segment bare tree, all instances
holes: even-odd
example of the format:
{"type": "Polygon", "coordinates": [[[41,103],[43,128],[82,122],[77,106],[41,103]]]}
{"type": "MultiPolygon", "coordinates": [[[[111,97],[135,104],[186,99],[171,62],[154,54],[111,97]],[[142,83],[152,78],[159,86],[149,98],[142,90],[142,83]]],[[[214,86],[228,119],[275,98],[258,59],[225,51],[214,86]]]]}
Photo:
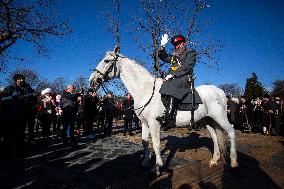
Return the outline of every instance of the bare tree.
{"type": "Polygon", "coordinates": [[[41,41],[49,36],[61,36],[66,34],[71,31],[67,24],[63,22],[57,24],[55,15],[51,11],[55,10],[55,4],[53,0],[37,0],[33,1],[15,0],[0,0],[0,59],[1,57],[0,71],[3,71],[4,67],[6,64],[6,59],[8,55],[8,49],[14,45],[17,41],[21,40],[28,43],[32,44],[37,50],[38,54],[44,55],[48,52],[45,44],[41,41]]]}
{"type": "Polygon", "coordinates": [[[107,25],[107,28],[106,28],[112,35],[116,42],[116,44],[120,45],[121,39],[120,40],[121,25],[122,25],[120,13],[120,0],[100,0],[99,2],[99,6],[101,6],[101,8],[102,12],[100,13],[106,18],[105,20],[101,20],[101,14],[100,17],[99,16],[100,21],[105,21],[107,25]]]}
{"type": "Polygon", "coordinates": [[[271,94],[274,95],[278,95],[282,98],[284,98],[284,80],[277,80],[273,82],[272,90],[271,94]]]}
{"type": "Polygon", "coordinates": [[[35,91],[39,94],[41,94],[41,91],[47,88],[51,88],[52,85],[47,79],[43,79],[39,81],[35,89],[35,91]]]}
{"type": "Polygon", "coordinates": [[[159,42],[162,34],[165,33],[169,33],[171,26],[169,21],[172,20],[173,15],[172,14],[170,7],[172,3],[167,1],[145,0],[141,0],[141,9],[135,12],[129,13],[133,15],[131,23],[134,23],[130,31],[134,38],[137,45],[146,55],[154,60],[154,65],[155,71],[160,70],[159,58],[158,57],[159,42]]]}
{"type": "Polygon", "coordinates": [[[65,79],[63,77],[59,77],[57,78],[52,82],[51,83],[50,87],[51,87],[53,91],[57,94],[61,94],[66,88],[67,83],[65,79]]]}
{"type": "MultiPolygon", "coordinates": [[[[101,14],[107,19],[103,20],[106,22],[107,27],[107,31],[109,31],[115,40],[117,45],[121,45],[121,38],[120,36],[121,32],[121,28],[123,28],[123,24],[121,20],[120,9],[120,0],[110,0],[104,1],[106,0],[101,0],[100,2],[101,10],[103,10],[101,14]]],[[[121,80],[117,79],[108,82],[105,86],[112,89],[114,88],[116,89],[115,94],[118,94],[125,93],[126,89],[124,85],[121,80]]],[[[100,90],[99,93],[103,94],[105,91],[100,90]]]]}
{"type": "Polygon", "coordinates": [[[87,78],[82,77],[84,76],[79,76],[74,82],[73,84],[76,90],[83,92],[87,90],[88,89],[88,85],[87,78]]]}
{"type": "Polygon", "coordinates": [[[196,49],[199,55],[198,57],[198,61],[212,67],[217,64],[213,54],[221,47],[221,43],[212,39],[206,41],[202,38],[197,38],[205,31],[209,24],[208,21],[201,22],[201,14],[205,9],[210,7],[205,0],[162,0],[158,1],[154,0],[141,0],[142,11],[133,16],[133,24],[134,22],[132,33],[139,48],[143,50],[148,56],[153,58],[154,62],[154,68],[159,70],[162,65],[159,62],[158,56],[159,44],[162,34],[166,33],[172,36],[175,34],[184,34],[187,38],[189,47],[196,49]],[[214,62],[213,66],[207,62],[214,62]]]}
{"type": "Polygon", "coordinates": [[[240,96],[242,91],[240,87],[239,88],[238,84],[234,83],[226,83],[228,84],[224,84],[217,86],[220,88],[224,91],[227,96],[235,97],[240,96]]]}

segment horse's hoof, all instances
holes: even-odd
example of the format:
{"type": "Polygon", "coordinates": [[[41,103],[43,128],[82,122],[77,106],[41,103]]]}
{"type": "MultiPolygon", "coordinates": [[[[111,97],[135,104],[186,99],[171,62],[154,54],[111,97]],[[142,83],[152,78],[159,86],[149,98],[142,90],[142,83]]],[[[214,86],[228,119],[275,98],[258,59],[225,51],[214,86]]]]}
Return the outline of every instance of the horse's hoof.
{"type": "Polygon", "coordinates": [[[209,165],[210,168],[214,166],[217,166],[218,165],[217,162],[218,161],[210,160],[209,165]]]}
{"type": "Polygon", "coordinates": [[[238,166],[238,164],[236,160],[232,160],[231,163],[231,168],[237,168],[238,166]]]}

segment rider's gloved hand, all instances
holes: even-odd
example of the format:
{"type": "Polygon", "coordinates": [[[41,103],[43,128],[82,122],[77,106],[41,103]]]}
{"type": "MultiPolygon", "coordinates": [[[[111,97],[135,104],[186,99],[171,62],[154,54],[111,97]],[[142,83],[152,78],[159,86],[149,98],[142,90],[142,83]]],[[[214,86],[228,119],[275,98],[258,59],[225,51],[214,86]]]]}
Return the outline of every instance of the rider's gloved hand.
{"type": "Polygon", "coordinates": [[[166,76],[165,80],[169,80],[173,78],[174,76],[171,74],[170,74],[166,76]]]}
{"type": "Polygon", "coordinates": [[[163,34],[162,36],[161,43],[161,47],[165,47],[166,43],[169,41],[168,36],[167,34],[163,34]]]}

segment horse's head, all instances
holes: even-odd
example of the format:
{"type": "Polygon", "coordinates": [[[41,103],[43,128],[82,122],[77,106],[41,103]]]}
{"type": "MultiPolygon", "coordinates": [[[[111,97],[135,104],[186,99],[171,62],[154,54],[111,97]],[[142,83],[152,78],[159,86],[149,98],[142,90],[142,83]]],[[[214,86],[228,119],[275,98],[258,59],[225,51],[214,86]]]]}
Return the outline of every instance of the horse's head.
{"type": "Polygon", "coordinates": [[[93,71],[89,79],[90,85],[90,87],[95,88],[99,87],[100,84],[104,82],[106,82],[114,78],[119,76],[119,70],[117,66],[118,59],[122,57],[119,53],[120,48],[119,48],[118,44],[113,51],[107,52],[105,57],[101,60],[97,66],[93,71]]]}

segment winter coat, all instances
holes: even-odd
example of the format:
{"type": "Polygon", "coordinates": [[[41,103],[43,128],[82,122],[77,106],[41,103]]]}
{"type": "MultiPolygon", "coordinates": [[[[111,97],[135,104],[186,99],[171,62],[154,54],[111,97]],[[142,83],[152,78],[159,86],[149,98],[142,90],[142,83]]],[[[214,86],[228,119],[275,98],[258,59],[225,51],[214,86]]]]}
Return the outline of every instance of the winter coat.
{"type": "Polygon", "coordinates": [[[123,113],[124,120],[133,120],[134,113],[133,106],[134,102],[132,98],[130,99],[125,98],[122,103],[123,113]]]}
{"type": "Polygon", "coordinates": [[[104,110],[105,116],[106,118],[113,117],[114,117],[116,108],[115,107],[115,102],[113,98],[110,98],[106,97],[102,102],[103,112],[104,110]]]}
{"type": "Polygon", "coordinates": [[[37,98],[35,94],[33,89],[27,84],[23,84],[25,85],[21,88],[14,84],[9,86],[4,89],[0,96],[0,99],[2,106],[3,111],[5,116],[16,118],[18,117],[22,118],[26,118],[30,114],[32,109],[35,105],[37,101],[37,98]]]}
{"type": "Polygon", "coordinates": [[[67,91],[63,91],[62,96],[62,105],[63,113],[64,117],[71,117],[75,118],[77,111],[77,100],[78,94],[74,94],[67,91]]]}
{"type": "Polygon", "coordinates": [[[82,102],[83,102],[83,110],[85,117],[95,117],[95,116],[97,113],[97,105],[99,102],[99,101],[98,97],[93,97],[89,95],[85,95],[82,102]]]}
{"type": "Polygon", "coordinates": [[[171,69],[168,74],[170,74],[174,76],[174,78],[168,80],[163,83],[160,89],[159,94],[172,96],[182,101],[182,99],[190,93],[190,87],[188,83],[189,80],[188,75],[192,74],[193,72],[193,68],[195,64],[196,60],[196,52],[190,49],[187,49],[182,53],[178,55],[168,55],[165,50],[166,49],[161,49],[159,52],[159,56],[162,61],[166,62],[171,64],[171,69]]]}
{"type": "Polygon", "coordinates": [[[48,117],[52,117],[54,115],[55,111],[55,107],[54,103],[55,104],[54,100],[49,101],[46,97],[44,97],[40,100],[39,104],[41,108],[40,107],[39,115],[39,119],[41,119],[48,116],[48,117]]]}

